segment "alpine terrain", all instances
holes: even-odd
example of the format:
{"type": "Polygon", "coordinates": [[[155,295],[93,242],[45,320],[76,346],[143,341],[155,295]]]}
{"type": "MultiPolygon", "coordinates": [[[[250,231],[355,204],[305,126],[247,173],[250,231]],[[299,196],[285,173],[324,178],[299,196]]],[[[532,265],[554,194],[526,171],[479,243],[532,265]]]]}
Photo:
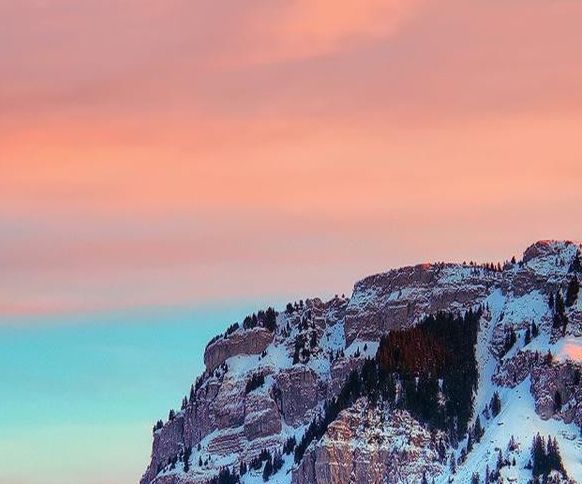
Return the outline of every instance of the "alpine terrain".
{"type": "Polygon", "coordinates": [[[326,302],[316,298],[286,304],[287,308],[267,308],[249,316],[209,342],[204,353],[205,370],[186,393],[180,409],[170,411],[167,420],[154,424],[151,460],[140,484],[246,484],[266,482],[291,484],[542,483],[582,483],[582,304],[578,282],[582,278],[581,245],[567,241],[540,241],[527,248],[521,260],[513,259],[503,264],[451,263],[421,264],[371,276],[356,283],[350,298],[336,297],[326,302]]]}

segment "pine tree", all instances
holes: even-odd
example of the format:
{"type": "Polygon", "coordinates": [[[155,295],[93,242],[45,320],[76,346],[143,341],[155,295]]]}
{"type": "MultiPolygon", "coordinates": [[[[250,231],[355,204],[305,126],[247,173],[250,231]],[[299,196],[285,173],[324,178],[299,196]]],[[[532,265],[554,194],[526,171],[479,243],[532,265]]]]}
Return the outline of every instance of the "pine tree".
{"type": "Polygon", "coordinates": [[[560,412],[562,407],[562,398],[561,393],[557,390],[556,389],[554,396],[554,411],[556,412],[560,412]]]}
{"type": "Polygon", "coordinates": [[[263,477],[263,481],[268,481],[272,473],[273,469],[272,461],[270,457],[266,461],[262,476],[263,477]]]}
{"type": "Polygon", "coordinates": [[[575,274],[570,281],[567,289],[566,296],[565,305],[568,307],[573,306],[576,301],[578,296],[579,290],[579,283],[578,279],[575,274]]]}
{"type": "Polygon", "coordinates": [[[218,476],[210,480],[208,484],[240,484],[240,479],[236,472],[232,471],[228,468],[222,468],[219,472],[218,476]]]}
{"type": "Polygon", "coordinates": [[[548,465],[549,471],[555,470],[559,472],[563,475],[566,475],[558,445],[556,438],[555,437],[552,441],[551,437],[548,437],[547,458],[548,465]]]}
{"type": "Polygon", "coordinates": [[[484,432],[479,416],[477,416],[474,427],[474,435],[476,443],[480,442],[484,432]]]}
{"type": "Polygon", "coordinates": [[[546,458],[545,443],[543,438],[542,438],[539,433],[534,437],[532,444],[531,454],[532,462],[532,473],[534,478],[546,473],[547,469],[546,464],[546,458]]]}
{"type": "Polygon", "coordinates": [[[282,456],[279,452],[276,452],[273,457],[273,468],[272,473],[273,475],[277,473],[283,466],[284,462],[282,456]]]}
{"type": "Polygon", "coordinates": [[[479,474],[475,472],[475,473],[472,474],[471,484],[480,484],[480,479],[479,474]]]}
{"type": "Polygon", "coordinates": [[[317,345],[317,333],[316,331],[312,331],[310,339],[310,346],[312,349],[316,347],[317,345]]]}
{"type": "Polygon", "coordinates": [[[565,312],[565,304],[560,292],[557,292],[556,295],[553,320],[553,329],[561,328],[564,333],[568,322],[567,316],[565,312]]]}
{"type": "Polygon", "coordinates": [[[558,469],[559,465],[557,458],[557,443],[549,435],[548,437],[546,450],[546,454],[545,456],[546,460],[547,472],[549,472],[554,469],[558,469]]]}
{"type": "Polygon", "coordinates": [[[577,252],[573,261],[570,267],[570,272],[582,272],[582,265],[580,259],[580,252],[577,252]]]}
{"type": "Polygon", "coordinates": [[[524,340],[525,345],[528,345],[531,341],[531,332],[529,326],[526,330],[524,340]]]}
{"type": "Polygon", "coordinates": [[[553,356],[550,349],[548,349],[548,351],[545,356],[544,358],[544,362],[548,365],[551,365],[553,361],[553,356]]]}
{"type": "Polygon", "coordinates": [[[490,407],[493,417],[495,417],[500,413],[501,409],[501,400],[499,395],[497,391],[495,391],[492,398],[490,402],[490,407]]]}
{"type": "Polygon", "coordinates": [[[539,330],[538,327],[535,322],[532,322],[531,329],[532,334],[532,338],[536,338],[539,334],[539,330]]]}
{"type": "Polygon", "coordinates": [[[163,424],[164,425],[162,420],[158,420],[155,425],[154,428],[154,432],[163,428],[163,424]]]}
{"type": "Polygon", "coordinates": [[[183,458],[184,468],[184,472],[188,472],[190,468],[190,465],[189,460],[192,452],[192,448],[188,446],[184,452],[183,458]]]}

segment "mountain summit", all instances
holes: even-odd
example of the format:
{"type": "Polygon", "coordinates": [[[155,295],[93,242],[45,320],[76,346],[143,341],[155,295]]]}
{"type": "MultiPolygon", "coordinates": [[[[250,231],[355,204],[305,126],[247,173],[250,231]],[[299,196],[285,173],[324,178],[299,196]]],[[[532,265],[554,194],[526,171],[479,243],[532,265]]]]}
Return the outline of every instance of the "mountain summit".
{"type": "Polygon", "coordinates": [[[336,297],[326,303],[317,298],[287,304],[280,312],[268,307],[233,325],[209,342],[204,353],[205,371],[192,386],[178,411],[170,411],[168,420],[154,425],[151,461],[140,484],[216,484],[273,482],[289,484],[522,483],[582,483],[582,305],[578,282],[582,275],[580,244],[567,241],[539,241],[528,248],[521,259],[502,264],[424,264],[370,276],[356,283],[351,298],[336,297]]]}

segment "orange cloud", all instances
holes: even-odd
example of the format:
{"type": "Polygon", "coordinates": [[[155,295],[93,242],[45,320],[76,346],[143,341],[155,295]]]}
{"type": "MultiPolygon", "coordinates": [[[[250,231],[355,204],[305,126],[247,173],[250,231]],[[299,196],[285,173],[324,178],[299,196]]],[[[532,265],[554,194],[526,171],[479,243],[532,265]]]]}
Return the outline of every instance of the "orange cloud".
{"type": "Polygon", "coordinates": [[[249,42],[243,44],[244,52],[239,49],[237,53],[239,59],[262,62],[281,61],[319,56],[354,46],[354,42],[380,38],[393,34],[400,26],[418,7],[419,0],[404,1],[400,0],[364,0],[357,2],[346,0],[294,0],[283,4],[271,3],[250,9],[245,18],[244,37],[249,42]]]}

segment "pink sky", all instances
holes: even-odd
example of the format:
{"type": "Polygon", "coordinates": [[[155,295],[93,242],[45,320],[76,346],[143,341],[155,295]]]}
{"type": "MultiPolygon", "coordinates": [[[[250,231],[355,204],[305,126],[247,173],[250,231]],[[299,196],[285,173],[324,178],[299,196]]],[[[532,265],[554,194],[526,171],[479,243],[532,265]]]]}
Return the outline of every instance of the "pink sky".
{"type": "Polygon", "coordinates": [[[225,300],[348,292],[357,278],[395,266],[439,259],[505,259],[539,238],[581,238],[582,124],[582,3],[576,0],[444,1],[369,0],[353,2],[323,0],[202,2],[197,0],[106,0],[95,2],[24,0],[0,4],[0,314],[38,313],[146,305],[173,305],[225,300]]]}

